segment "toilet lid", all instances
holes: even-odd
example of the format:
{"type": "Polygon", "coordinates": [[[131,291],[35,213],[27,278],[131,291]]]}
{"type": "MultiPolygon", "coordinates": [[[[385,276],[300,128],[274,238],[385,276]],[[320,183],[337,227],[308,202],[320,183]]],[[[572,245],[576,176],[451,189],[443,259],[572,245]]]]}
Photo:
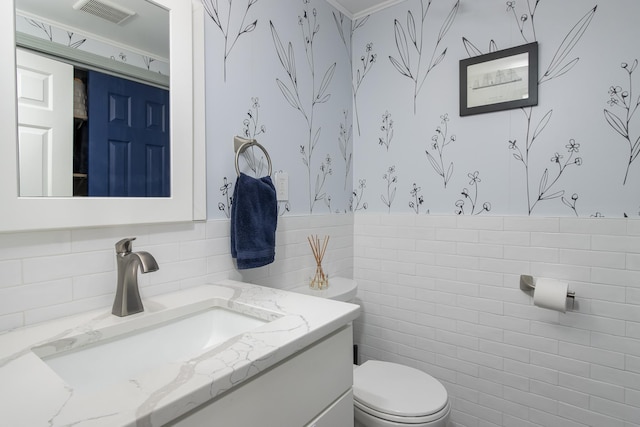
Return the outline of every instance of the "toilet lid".
{"type": "Polygon", "coordinates": [[[406,366],[394,363],[377,361],[368,361],[354,370],[354,382],[353,387],[354,399],[358,402],[381,413],[405,417],[422,417],[439,412],[447,405],[448,399],[447,391],[439,381],[422,371],[406,366]]]}

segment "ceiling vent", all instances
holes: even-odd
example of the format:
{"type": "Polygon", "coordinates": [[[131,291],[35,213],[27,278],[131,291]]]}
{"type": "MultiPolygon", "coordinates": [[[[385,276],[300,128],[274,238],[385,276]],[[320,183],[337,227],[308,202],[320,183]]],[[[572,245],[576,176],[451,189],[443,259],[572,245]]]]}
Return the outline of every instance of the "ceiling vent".
{"type": "Polygon", "coordinates": [[[74,9],[83,11],[111,22],[117,24],[121,24],[128,19],[136,14],[136,13],[121,6],[106,0],[81,0],[73,5],[74,9]]]}

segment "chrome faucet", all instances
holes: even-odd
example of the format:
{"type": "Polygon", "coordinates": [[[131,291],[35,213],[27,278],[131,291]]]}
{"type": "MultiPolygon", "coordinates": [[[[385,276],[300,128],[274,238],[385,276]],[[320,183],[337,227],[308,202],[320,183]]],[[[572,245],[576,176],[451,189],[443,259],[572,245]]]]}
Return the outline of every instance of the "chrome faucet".
{"type": "Polygon", "coordinates": [[[122,317],[144,311],[144,308],[139,293],[137,275],[138,265],[142,273],[157,271],[159,267],[154,257],[146,251],[132,252],[132,242],[137,238],[133,238],[126,238],[121,240],[115,244],[117,267],[117,290],[112,310],[112,314],[122,317]]]}

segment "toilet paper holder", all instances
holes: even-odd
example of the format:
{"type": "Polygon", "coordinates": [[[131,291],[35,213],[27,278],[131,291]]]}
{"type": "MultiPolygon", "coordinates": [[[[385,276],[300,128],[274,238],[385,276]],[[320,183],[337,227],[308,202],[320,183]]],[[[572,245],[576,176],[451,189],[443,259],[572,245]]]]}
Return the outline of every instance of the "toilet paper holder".
{"type": "MultiPolygon", "coordinates": [[[[520,275],[520,289],[524,291],[531,291],[535,290],[535,285],[533,276],[527,275],[520,275]]],[[[575,291],[567,291],[567,298],[572,298],[572,305],[575,301],[575,291]]]]}

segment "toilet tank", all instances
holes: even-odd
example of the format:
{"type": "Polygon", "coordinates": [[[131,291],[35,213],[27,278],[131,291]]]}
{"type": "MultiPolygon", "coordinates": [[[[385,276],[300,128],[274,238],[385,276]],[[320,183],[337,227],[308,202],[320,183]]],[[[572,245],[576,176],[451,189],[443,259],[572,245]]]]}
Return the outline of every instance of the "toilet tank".
{"type": "Polygon", "coordinates": [[[327,288],[319,290],[310,288],[308,284],[302,285],[290,290],[293,292],[340,301],[353,303],[357,293],[357,282],[354,280],[341,277],[329,277],[329,285],[327,288]]]}

